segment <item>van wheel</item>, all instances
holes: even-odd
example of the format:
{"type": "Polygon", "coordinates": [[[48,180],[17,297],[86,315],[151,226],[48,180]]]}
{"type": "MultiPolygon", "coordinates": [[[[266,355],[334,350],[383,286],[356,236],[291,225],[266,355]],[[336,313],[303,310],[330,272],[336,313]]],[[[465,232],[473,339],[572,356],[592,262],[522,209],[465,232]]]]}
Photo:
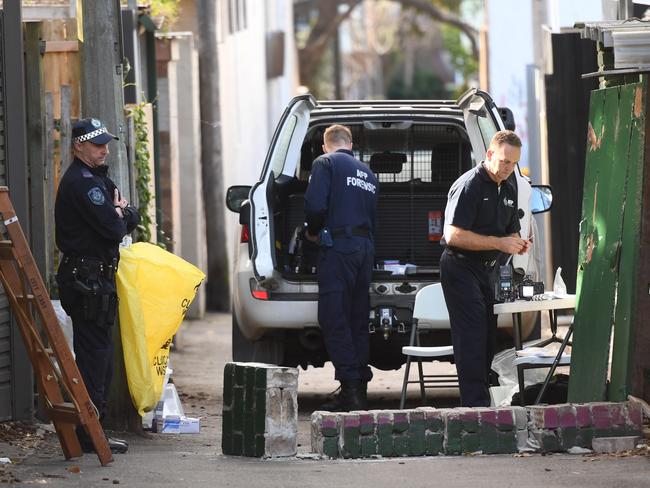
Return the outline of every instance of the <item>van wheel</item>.
{"type": "Polygon", "coordinates": [[[232,319],[232,355],[233,361],[240,362],[257,362],[269,364],[282,365],[284,361],[284,344],[281,337],[265,337],[256,341],[249,341],[242,333],[236,318],[233,314],[232,319]]]}

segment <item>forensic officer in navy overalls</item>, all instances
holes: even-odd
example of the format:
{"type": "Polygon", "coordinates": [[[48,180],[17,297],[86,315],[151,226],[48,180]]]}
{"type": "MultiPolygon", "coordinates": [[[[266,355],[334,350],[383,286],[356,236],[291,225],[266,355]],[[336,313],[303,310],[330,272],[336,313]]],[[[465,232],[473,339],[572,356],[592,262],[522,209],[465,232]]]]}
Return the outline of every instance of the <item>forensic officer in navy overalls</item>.
{"type": "Polygon", "coordinates": [[[451,187],[445,212],[444,243],[446,247],[440,260],[441,282],[450,318],[452,341],[460,389],[461,405],[465,407],[490,406],[489,377],[494,353],[497,319],[493,312],[495,293],[496,266],[501,256],[526,253],[531,245],[530,239],[522,239],[519,234],[520,228],[516,187],[508,180],[520,158],[522,144],[518,136],[512,131],[500,131],[495,134],[486,153],[486,160],[476,167],[463,174],[451,187]]]}
{"type": "MultiPolygon", "coordinates": [[[[98,119],[86,118],[74,123],[72,133],[72,148],[74,159],[60,181],[55,204],[56,243],[62,255],[56,278],[62,306],[73,322],[73,345],[77,365],[89,394],[101,417],[104,412],[113,371],[113,356],[112,329],[118,309],[115,279],[119,255],[118,247],[125,235],[135,229],[140,220],[139,212],[127,203],[108,174],[106,159],[109,153],[108,143],[116,139],[98,119]]],[[[84,451],[93,451],[93,445],[83,428],[77,427],[77,434],[84,451]]],[[[125,441],[107,437],[112,452],[127,452],[128,446],[125,441]]]]}
{"type": "Polygon", "coordinates": [[[373,376],[368,365],[369,353],[369,290],[374,262],[373,238],[378,194],[378,181],[368,166],[354,157],[352,151],[352,134],[346,126],[332,124],[324,133],[323,155],[313,162],[309,185],[305,194],[306,238],[320,245],[321,251],[317,268],[319,289],[318,318],[328,354],[335,367],[335,379],[341,382],[341,393],[319,408],[329,411],[363,410],[367,408],[367,384],[373,376]]]}

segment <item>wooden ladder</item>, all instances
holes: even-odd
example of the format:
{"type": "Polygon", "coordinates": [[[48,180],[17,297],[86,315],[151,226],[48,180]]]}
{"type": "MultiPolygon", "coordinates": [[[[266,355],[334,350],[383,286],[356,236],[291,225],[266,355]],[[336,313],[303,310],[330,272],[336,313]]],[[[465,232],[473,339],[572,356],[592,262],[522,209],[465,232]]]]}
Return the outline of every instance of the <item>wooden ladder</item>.
{"type": "Polygon", "coordinates": [[[47,416],[53,423],[66,459],[82,456],[83,452],[75,430],[77,425],[83,426],[91,439],[100,462],[104,466],[113,461],[111,452],[99,420],[97,411],[89,396],[84,383],[58,321],[50,299],[11,202],[8,188],[0,186],[0,212],[9,240],[0,240],[0,280],[7,296],[33,366],[38,388],[43,400],[47,416]],[[42,336],[37,323],[41,325],[42,336]]]}

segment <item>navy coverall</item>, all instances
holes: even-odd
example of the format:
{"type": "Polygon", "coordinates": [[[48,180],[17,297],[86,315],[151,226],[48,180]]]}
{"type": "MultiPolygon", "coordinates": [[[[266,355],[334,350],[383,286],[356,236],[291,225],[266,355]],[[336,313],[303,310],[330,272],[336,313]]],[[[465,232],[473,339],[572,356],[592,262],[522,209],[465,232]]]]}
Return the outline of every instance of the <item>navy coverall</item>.
{"type": "Polygon", "coordinates": [[[321,251],[317,267],[319,290],[318,317],[327,351],[335,367],[335,379],[341,381],[354,380],[369,381],[373,376],[368,366],[369,352],[369,290],[374,262],[374,248],[372,238],[375,227],[375,219],[378,191],[378,180],[368,166],[357,160],[349,150],[341,149],[319,157],[313,163],[309,186],[305,195],[305,210],[309,234],[315,235],[321,232],[321,251]],[[332,240],[323,237],[323,230],[329,231],[332,240]]]}
{"type": "Polygon", "coordinates": [[[135,228],[140,220],[139,211],[129,206],[123,209],[124,218],[120,218],[114,207],[114,193],[116,186],[107,175],[108,166],[90,168],[76,157],[60,181],[55,205],[56,245],[63,254],[57,275],[61,305],[73,321],[73,344],[76,362],[90,396],[101,416],[104,412],[113,370],[112,328],[117,312],[117,299],[114,276],[119,256],[118,247],[124,236],[135,228]]]}
{"type": "MultiPolygon", "coordinates": [[[[495,345],[497,318],[493,312],[496,272],[496,264],[501,254],[499,250],[471,251],[447,246],[440,260],[441,282],[450,318],[452,341],[460,388],[461,406],[490,406],[489,380],[495,345]]],[[[508,179],[499,186],[490,177],[482,163],[462,175],[451,187],[445,212],[445,223],[480,234],[501,237],[516,233],[520,230],[516,188],[508,179]]]]}

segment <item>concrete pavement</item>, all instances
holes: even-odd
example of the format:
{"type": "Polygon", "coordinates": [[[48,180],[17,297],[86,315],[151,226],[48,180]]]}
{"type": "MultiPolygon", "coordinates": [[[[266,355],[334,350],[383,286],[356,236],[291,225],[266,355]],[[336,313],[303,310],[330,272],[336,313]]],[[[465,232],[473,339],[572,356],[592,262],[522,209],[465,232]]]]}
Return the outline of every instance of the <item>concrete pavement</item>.
{"type": "MultiPolygon", "coordinates": [[[[351,486],[465,487],[469,486],[504,487],[650,487],[650,458],[646,456],[581,455],[481,456],[407,458],[356,461],[310,459],[309,419],[312,411],[334,387],[332,368],[300,371],[299,406],[299,457],[290,459],[262,460],[222,456],[220,446],[221,399],[223,366],[230,358],[230,315],[212,313],[205,320],[185,322],[178,342],[179,348],[172,353],[173,380],[179,391],[187,415],[201,417],[201,433],[196,435],[175,435],[153,434],[147,438],[126,434],[131,446],[128,455],[117,455],[111,466],[102,468],[93,454],[71,461],[64,461],[55,438],[41,445],[20,464],[9,467],[13,475],[24,483],[59,487],[90,487],[117,484],[132,487],[172,486],[177,487],[327,487],[334,484],[351,486]]],[[[373,408],[397,408],[402,371],[377,372],[369,391],[373,408]]],[[[453,406],[457,399],[457,391],[435,392],[431,403],[437,406],[453,406]]],[[[418,395],[414,388],[412,394],[414,404],[418,395]]]]}

